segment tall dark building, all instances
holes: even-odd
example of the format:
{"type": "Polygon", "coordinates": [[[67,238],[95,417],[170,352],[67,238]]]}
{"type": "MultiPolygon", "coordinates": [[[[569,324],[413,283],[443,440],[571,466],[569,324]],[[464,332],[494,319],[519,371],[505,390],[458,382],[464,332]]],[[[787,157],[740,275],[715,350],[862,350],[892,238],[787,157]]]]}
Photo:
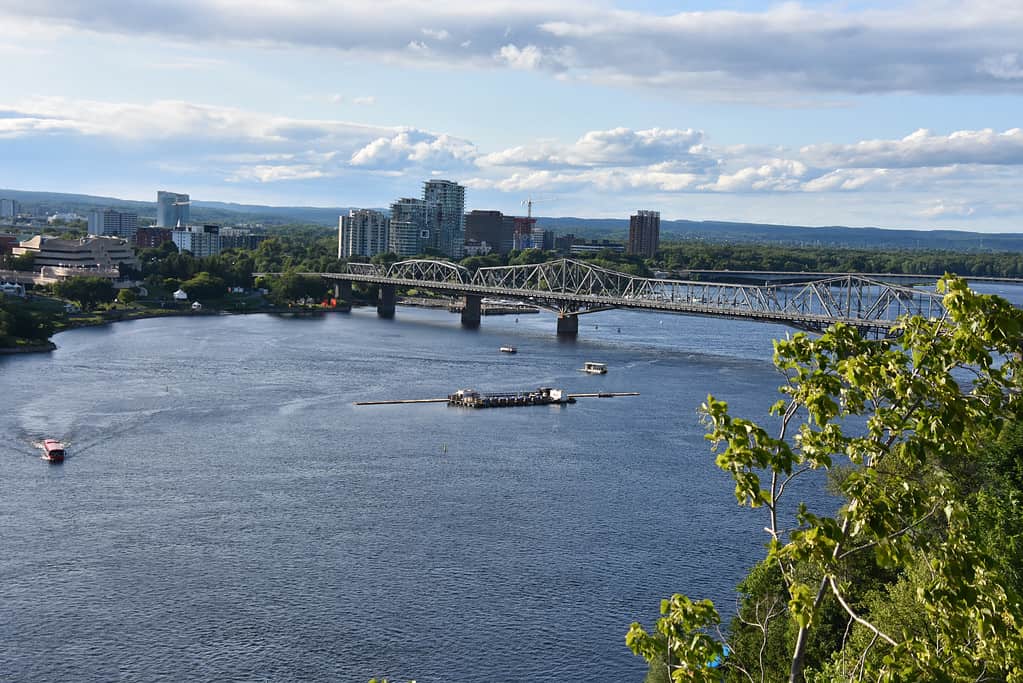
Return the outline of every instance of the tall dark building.
{"type": "Polygon", "coordinates": [[[656,211],[639,210],[636,215],[631,216],[627,249],[627,253],[639,255],[649,258],[653,257],[658,249],[659,239],[660,213],[656,211]]]}
{"type": "Polygon", "coordinates": [[[499,211],[483,210],[473,210],[465,215],[465,235],[467,241],[487,242],[493,253],[506,254],[513,248],[514,218],[506,215],[499,211]]]}

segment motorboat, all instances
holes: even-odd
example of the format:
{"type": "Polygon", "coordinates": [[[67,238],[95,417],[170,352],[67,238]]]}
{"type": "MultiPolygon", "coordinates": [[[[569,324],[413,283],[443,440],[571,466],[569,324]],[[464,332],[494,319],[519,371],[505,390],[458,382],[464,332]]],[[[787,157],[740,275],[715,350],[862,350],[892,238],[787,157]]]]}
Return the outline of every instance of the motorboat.
{"type": "Polygon", "coordinates": [[[512,346],[502,346],[501,348],[500,346],[500,351],[504,353],[513,353],[511,354],[517,353],[517,351],[516,347],[512,346]]]}
{"type": "Polygon", "coordinates": [[[63,445],[61,442],[51,439],[45,439],[41,445],[44,452],[43,459],[53,462],[62,462],[65,458],[66,453],[63,445]]]}
{"type": "Polygon", "coordinates": [[[585,361],[581,371],[591,374],[607,374],[607,366],[605,363],[585,361]]]}

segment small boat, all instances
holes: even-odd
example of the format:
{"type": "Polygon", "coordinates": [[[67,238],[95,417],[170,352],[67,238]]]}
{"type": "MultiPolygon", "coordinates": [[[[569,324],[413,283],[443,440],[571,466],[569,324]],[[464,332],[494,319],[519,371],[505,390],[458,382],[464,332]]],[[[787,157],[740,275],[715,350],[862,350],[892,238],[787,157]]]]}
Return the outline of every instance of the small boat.
{"type": "Polygon", "coordinates": [[[44,452],[43,458],[52,462],[62,462],[65,457],[65,448],[61,442],[51,439],[47,439],[42,442],[42,448],[44,452]]]}
{"type": "Polygon", "coordinates": [[[586,361],[581,369],[581,371],[593,374],[607,374],[607,365],[603,363],[586,361]]]}
{"type": "Polygon", "coordinates": [[[500,346],[500,351],[504,353],[517,353],[517,351],[516,347],[512,346],[502,346],[501,348],[500,346]]]}

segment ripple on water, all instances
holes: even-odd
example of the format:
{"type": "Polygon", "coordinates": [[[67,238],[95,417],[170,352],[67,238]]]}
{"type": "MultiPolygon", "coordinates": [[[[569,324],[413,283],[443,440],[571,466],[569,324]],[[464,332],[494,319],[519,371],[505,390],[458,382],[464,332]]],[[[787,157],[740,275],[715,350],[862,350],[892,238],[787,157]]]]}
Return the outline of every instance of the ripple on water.
{"type": "Polygon", "coordinates": [[[360,681],[376,676],[424,682],[641,681],[646,668],[623,645],[631,621],[653,622],[660,599],[678,591],[716,599],[727,614],[733,604],[734,586],[760,549],[762,520],[737,508],[727,478],[715,469],[695,411],[709,390],[731,402],[737,413],[758,418],[775,398],[770,339],[780,327],[667,316],[660,325],[636,313],[607,312],[573,344],[555,343],[550,316],[488,317],[479,331],[466,332],[444,311],[399,309],[397,321],[381,321],[366,311],[309,322],[253,316],[137,321],[97,334],[84,330],[58,335],[59,351],[43,359],[6,359],[3,368],[8,411],[0,416],[0,523],[1,672],[15,681],[178,681],[183,680],[360,681]],[[521,389],[543,384],[579,390],[641,391],[639,398],[582,402],[566,408],[468,411],[437,405],[353,408],[359,399],[444,396],[454,388],[521,389]],[[21,435],[65,435],[76,447],[63,467],[53,468],[28,455],[21,435]],[[609,375],[594,378],[577,372],[585,359],[609,363],[609,375]],[[513,359],[496,351],[509,342],[520,349],[513,359]]]}

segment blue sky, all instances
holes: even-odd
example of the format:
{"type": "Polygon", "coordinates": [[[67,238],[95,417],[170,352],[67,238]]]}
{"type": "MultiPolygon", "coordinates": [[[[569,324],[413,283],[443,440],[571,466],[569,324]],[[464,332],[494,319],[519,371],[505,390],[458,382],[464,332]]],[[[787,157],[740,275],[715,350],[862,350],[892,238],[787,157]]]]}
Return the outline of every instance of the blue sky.
{"type": "Polygon", "coordinates": [[[1023,231],[1023,4],[1017,0],[902,2],[606,2],[338,0],[182,0],[65,2],[61,0],[1,0],[0,187],[88,193],[152,200],[158,188],[188,193],[195,199],[317,206],[385,206],[398,196],[418,196],[423,179],[440,176],[467,184],[467,207],[520,212],[525,197],[541,197],[538,214],[621,218],[641,208],[659,210],[665,218],[713,219],[800,224],[1023,231]]]}

